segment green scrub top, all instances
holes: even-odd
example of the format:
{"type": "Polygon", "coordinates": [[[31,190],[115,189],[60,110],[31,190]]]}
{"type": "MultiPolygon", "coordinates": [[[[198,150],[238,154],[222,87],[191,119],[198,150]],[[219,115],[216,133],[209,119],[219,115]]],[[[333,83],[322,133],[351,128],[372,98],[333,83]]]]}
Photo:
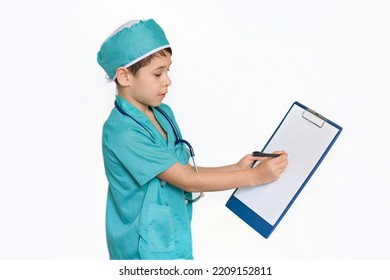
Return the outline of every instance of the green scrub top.
{"type": "MultiPolygon", "coordinates": [[[[138,109],[118,95],[116,99],[119,106],[128,114],[144,125],[150,133],[128,116],[122,115],[115,107],[103,127],[103,136],[102,143],[105,171],[109,183],[106,210],[106,236],[110,259],[193,259],[192,252],[192,241],[190,224],[192,215],[192,205],[185,203],[183,190],[159,179],[156,176],[178,162],[187,165],[189,158],[189,152],[182,144],[174,145],[175,135],[168,121],[156,110],[152,108],[156,118],[167,134],[167,141],[147,117],[138,109]]],[[[169,116],[179,130],[172,111],[166,104],[159,105],[169,116]]]]}

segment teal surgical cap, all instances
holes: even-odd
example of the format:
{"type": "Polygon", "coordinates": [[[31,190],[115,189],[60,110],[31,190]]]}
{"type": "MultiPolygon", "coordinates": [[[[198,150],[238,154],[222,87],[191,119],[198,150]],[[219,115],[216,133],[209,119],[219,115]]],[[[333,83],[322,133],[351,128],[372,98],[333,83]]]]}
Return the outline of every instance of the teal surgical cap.
{"type": "Polygon", "coordinates": [[[103,43],[97,55],[97,60],[99,64],[106,72],[108,80],[111,81],[115,80],[116,69],[120,67],[128,67],[134,64],[152,54],[170,46],[163,30],[152,18],[148,20],[133,20],[124,24],[114,31],[103,43]]]}

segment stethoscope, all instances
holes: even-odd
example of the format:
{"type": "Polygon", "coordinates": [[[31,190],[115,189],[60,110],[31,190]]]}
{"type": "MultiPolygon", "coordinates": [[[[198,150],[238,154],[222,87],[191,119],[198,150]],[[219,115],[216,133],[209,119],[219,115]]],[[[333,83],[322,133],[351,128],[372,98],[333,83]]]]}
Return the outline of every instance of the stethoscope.
{"type": "MultiPolygon", "coordinates": [[[[189,151],[195,171],[198,172],[198,168],[195,161],[195,154],[192,145],[187,141],[183,139],[181,139],[177,129],[171,118],[168,116],[166,112],[159,107],[154,107],[159,113],[163,115],[166,120],[168,121],[175,135],[176,140],[175,140],[174,144],[175,146],[181,143],[186,145],[189,150],[189,151]]],[[[121,114],[131,118],[131,119],[139,125],[146,131],[147,131],[152,138],[154,138],[152,134],[143,124],[127,113],[118,105],[117,101],[115,101],[114,104],[116,108],[121,114]]],[[[203,192],[201,192],[198,197],[194,198],[196,199],[188,198],[185,194],[184,196],[187,203],[193,203],[197,201],[202,197],[204,196],[203,192]]]]}

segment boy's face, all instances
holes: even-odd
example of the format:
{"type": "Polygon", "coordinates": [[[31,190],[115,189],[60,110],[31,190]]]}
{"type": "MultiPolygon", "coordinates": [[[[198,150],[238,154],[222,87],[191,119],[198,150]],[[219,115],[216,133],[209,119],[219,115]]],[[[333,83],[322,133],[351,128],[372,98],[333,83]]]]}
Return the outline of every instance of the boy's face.
{"type": "Polygon", "coordinates": [[[165,52],[166,56],[157,56],[152,59],[150,63],[139,70],[136,75],[131,77],[132,82],[131,82],[129,95],[131,103],[141,110],[148,109],[148,105],[155,107],[160,105],[168,92],[168,88],[171,84],[171,81],[168,75],[169,68],[172,62],[170,53],[165,52]]]}

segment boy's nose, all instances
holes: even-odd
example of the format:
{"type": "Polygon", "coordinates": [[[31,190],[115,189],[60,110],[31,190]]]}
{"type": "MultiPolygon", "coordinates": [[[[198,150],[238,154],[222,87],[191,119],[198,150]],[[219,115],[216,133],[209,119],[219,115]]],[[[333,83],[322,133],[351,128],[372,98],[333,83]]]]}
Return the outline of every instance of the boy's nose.
{"type": "Polygon", "coordinates": [[[170,86],[172,82],[171,81],[171,80],[167,74],[166,77],[165,81],[164,81],[166,86],[170,86]]]}

